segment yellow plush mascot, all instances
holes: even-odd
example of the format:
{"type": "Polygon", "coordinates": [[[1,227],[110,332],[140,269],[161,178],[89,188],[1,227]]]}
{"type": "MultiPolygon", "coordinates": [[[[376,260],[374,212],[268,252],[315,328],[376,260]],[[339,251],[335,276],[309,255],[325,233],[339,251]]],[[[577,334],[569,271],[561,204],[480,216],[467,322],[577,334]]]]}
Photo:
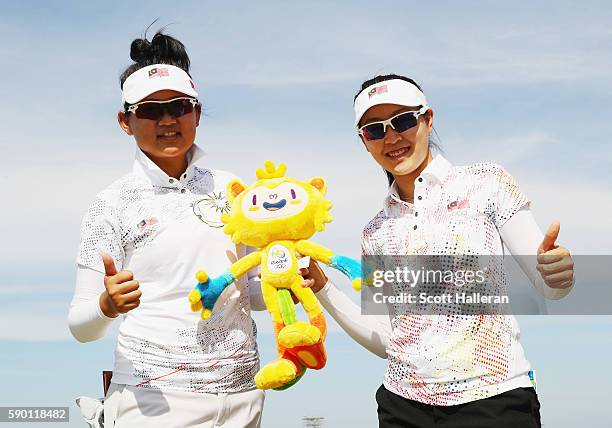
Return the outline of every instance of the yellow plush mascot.
{"type": "Polygon", "coordinates": [[[212,279],[201,269],[196,275],[198,283],[188,296],[193,311],[201,311],[201,319],[208,319],[216,301],[224,289],[242,275],[261,265],[261,284],[263,297],[274,324],[278,355],[278,359],[265,365],[256,375],[255,382],[259,389],[285,389],[296,383],[302,376],[306,368],[322,369],[327,361],[323,343],[326,335],[326,322],[318,301],[312,290],[301,286],[303,279],[299,274],[297,254],[307,256],[340,270],[352,280],[353,287],[358,291],[361,287],[361,267],[358,261],[339,255],[324,247],[306,240],[316,233],[323,230],[326,223],[331,221],[331,202],[324,199],[326,184],[324,178],[316,177],[307,182],[285,177],[286,165],[280,164],[276,168],[271,161],[267,161],[264,168],[256,171],[258,182],[248,187],[238,180],[233,180],[228,184],[227,193],[232,206],[231,214],[223,214],[224,232],[231,236],[234,243],[241,243],[259,249],[236,261],[223,275],[212,279]],[[296,320],[295,308],[290,291],[294,294],[303,306],[309,318],[309,323],[296,320]]]}

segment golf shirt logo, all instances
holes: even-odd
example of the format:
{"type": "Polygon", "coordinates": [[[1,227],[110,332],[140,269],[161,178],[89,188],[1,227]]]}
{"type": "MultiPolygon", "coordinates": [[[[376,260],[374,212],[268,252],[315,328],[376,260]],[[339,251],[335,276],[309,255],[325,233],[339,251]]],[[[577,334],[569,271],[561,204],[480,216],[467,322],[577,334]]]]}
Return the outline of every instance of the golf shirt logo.
{"type": "Polygon", "coordinates": [[[230,205],[224,193],[220,192],[217,193],[211,192],[199,200],[193,203],[193,212],[202,222],[213,228],[222,228],[224,225],[221,220],[222,214],[229,213],[230,209],[230,205]]]}

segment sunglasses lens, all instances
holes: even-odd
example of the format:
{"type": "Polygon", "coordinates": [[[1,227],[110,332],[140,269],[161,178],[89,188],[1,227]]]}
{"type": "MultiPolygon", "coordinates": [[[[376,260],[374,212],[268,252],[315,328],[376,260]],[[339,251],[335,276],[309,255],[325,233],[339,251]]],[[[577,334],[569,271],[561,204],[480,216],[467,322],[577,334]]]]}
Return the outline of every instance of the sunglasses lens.
{"type": "Polygon", "coordinates": [[[163,108],[161,104],[155,103],[142,103],[137,106],[135,113],[136,117],[141,119],[158,120],[163,114],[163,108]]]}
{"type": "Polygon", "coordinates": [[[375,140],[384,138],[385,135],[384,126],[382,123],[372,123],[374,124],[367,125],[362,128],[363,135],[366,140],[375,140]]]}
{"type": "Polygon", "coordinates": [[[396,131],[400,133],[405,131],[417,125],[417,118],[410,112],[406,113],[398,116],[393,119],[391,123],[396,131]]]}
{"type": "Polygon", "coordinates": [[[176,100],[165,105],[169,114],[174,117],[180,117],[193,111],[193,105],[190,100],[184,99],[180,100],[176,100]]]}

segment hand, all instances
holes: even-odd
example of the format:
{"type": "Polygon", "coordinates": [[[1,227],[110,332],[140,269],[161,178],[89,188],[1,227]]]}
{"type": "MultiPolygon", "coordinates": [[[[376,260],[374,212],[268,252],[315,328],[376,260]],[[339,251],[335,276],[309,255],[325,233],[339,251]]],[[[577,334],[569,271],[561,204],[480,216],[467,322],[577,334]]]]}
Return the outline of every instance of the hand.
{"type": "Polygon", "coordinates": [[[302,287],[311,288],[314,293],[316,293],[322,289],[326,285],[328,281],[327,277],[318,264],[311,256],[310,262],[308,268],[304,268],[300,269],[300,275],[304,278],[304,282],[302,283],[302,287]]]}
{"type": "Polygon", "coordinates": [[[555,244],[558,237],[560,229],[560,224],[556,222],[549,226],[543,240],[538,249],[537,254],[538,265],[536,267],[540,273],[546,285],[552,288],[562,289],[570,287],[573,283],[574,277],[574,267],[573,260],[569,251],[564,247],[555,244]]]}
{"type": "Polygon", "coordinates": [[[133,279],[133,273],[129,271],[124,270],[117,272],[113,259],[108,254],[102,253],[102,257],[105,270],[104,284],[105,290],[100,296],[99,300],[101,309],[104,314],[109,317],[114,318],[120,314],[129,312],[139,306],[142,293],[139,289],[139,282],[133,279]]]}

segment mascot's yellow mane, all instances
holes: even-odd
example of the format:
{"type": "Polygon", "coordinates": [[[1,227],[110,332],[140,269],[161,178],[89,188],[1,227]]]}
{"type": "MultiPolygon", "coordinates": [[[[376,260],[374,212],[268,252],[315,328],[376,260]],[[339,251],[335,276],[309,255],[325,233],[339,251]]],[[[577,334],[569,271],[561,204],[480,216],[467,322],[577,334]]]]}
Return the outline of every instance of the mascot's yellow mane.
{"type": "Polygon", "coordinates": [[[231,213],[222,215],[222,220],[225,225],[224,232],[231,236],[233,243],[241,242],[254,247],[264,247],[270,242],[280,240],[298,240],[310,238],[313,234],[324,230],[325,224],[332,221],[332,216],[329,212],[332,206],[332,202],[324,198],[326,187],[325,180],[320,177],[313,178],[307,182],[285,177],[286,167],[283,163],[275,167],[272,161],[266,161],[264,168],[257,169],[256,174],[258,181],[248,187],[238,180],[234,180],[228,184],[228,196],[233,208],[231,213]],[[297,190],[302,189],[301,193],[304,197],[299,200],[305,205],[300,211],[287,217],[272,218],[266,217],[254,218],[245,208],[244,197],[253,197],[262,192],[267,194],[276,189],[282,190],[281,187],[297,190]]]}

